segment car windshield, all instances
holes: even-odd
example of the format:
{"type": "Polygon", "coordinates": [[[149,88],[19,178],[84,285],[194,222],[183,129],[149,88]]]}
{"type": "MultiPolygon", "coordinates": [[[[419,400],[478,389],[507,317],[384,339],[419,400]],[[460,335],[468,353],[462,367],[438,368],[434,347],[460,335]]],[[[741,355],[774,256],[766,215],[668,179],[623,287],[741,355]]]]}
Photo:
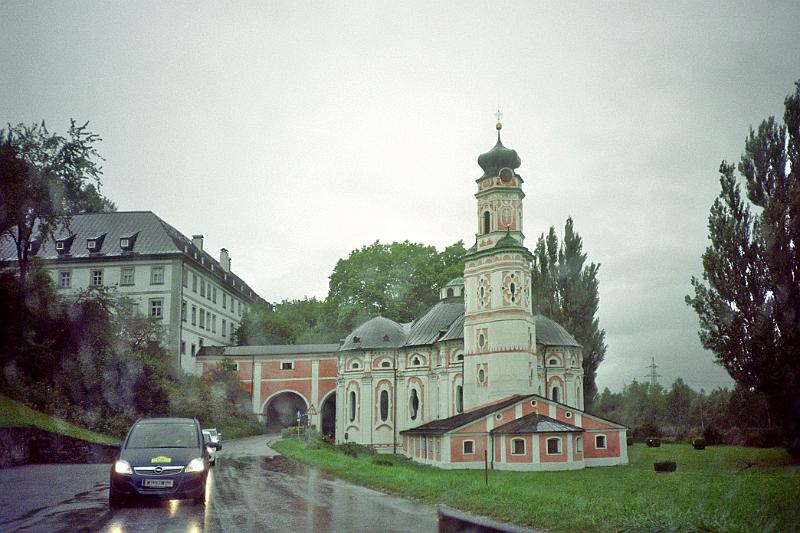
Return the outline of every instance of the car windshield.
{"type": "Polygon", "coordinates": [[[133,429],[128,441],[127,448],[176,448],[197,447],[197,439],[195,426],[188,423],[146,423],[136,425],[133,429]]]}

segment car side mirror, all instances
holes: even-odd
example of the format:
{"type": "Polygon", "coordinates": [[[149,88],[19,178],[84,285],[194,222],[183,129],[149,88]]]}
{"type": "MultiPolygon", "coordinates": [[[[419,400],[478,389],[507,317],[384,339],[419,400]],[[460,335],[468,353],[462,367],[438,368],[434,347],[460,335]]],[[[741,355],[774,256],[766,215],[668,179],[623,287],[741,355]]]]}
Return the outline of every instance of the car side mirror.
{"type": "Polygon", "coordinates": [[[205,444],[207,445],[205,446],[218,450],[220,447],[219,443],[213,442],[209,442],[205,444]]]}
{"type": "Polygon", "coordinates": [[[108,445],[110,448],[117,450],[121,450],[122,447],[122,443],[118,442],[114,443],[112,443],[108,445]]]}

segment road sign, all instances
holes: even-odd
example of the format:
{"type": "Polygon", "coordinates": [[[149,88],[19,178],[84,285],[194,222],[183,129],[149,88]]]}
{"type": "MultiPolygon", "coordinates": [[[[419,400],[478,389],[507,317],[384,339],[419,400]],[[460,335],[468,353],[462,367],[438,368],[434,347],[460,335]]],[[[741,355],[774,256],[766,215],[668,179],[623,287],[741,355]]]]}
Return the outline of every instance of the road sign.
{"type": "Polygon", "coordinates": [[[307,412],[307,414],[310,416],[317,416],[317,412],[313,404],[312,403],[307,412]]]}

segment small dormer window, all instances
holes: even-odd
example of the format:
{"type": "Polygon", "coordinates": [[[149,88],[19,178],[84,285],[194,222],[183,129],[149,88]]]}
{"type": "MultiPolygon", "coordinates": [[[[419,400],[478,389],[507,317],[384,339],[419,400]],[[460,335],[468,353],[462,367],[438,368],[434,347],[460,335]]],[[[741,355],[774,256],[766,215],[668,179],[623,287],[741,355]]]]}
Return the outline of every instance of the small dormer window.
{"type": "Polygon", "coordinates": [[[126,238],[122,238],[121,240],[120,238],[120,247],[123,249],[128,249],[130,246],[130,239],[126,238]]]}
{"type": "Polygon", "coordinates": [[[56,250],[58,251],[62,251],[65,249],[65,245],[64,241],[57,241],[56,244],[56,250]]]}
{"type": "Polygon", "coordinates": [[[383,341],[386,342],[388,342],[390,339],[389,335],[384,335],[383,337],[383,341]]]}
{"type": "Polygon", "coordinates": [[[97,243],[96,239],[91,239],[87,240],[87,249],[91,251],[96,251],[97,247],[97,243]]]}
{"type": "Polygon", "coordinates": [[[355,343],[359,343],[361,342],[361,338],[358,336],[354,336],[352,340],[354,344],[355,343]]]}

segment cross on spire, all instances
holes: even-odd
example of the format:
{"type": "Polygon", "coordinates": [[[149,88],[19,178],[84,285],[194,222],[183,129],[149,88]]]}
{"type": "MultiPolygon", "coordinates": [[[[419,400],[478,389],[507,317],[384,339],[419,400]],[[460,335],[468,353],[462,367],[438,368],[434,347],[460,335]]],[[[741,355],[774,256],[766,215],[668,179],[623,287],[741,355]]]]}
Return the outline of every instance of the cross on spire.
{"type": "Polygon", "coordinates": [[[498,106],[498,109],[496,113],[494,115],[497,119],[497,125],[500,126],[501,126],[501,119],[503,115],[498,106]]]}

